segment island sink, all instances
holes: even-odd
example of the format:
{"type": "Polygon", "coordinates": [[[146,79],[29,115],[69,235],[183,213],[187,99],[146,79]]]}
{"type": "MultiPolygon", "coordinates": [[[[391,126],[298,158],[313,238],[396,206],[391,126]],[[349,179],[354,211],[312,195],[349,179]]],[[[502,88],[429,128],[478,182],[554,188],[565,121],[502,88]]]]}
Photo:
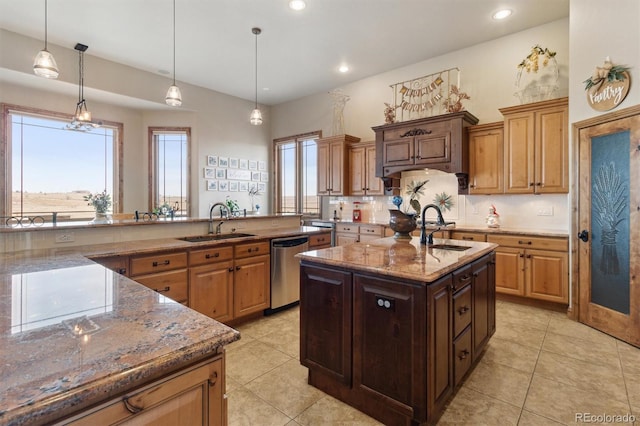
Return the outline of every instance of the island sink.
{"type": "Polygon", "coordinates": [[[434,244],[428,246],[429,248],[438,249],[448,250],[459,251],[464,251],[471,248],[472,247],[466,246],[455,245],[449,244],[434,244]]]}
{"type": "Polygon", "coordinates": [[[230,234],[213,234],[194,236],[183,237],[177,239],[184,241],[191,242],[195,242],[215,241],[238,238],[254,236],[253,234],[241,233],[232,233],[230,234]]]}

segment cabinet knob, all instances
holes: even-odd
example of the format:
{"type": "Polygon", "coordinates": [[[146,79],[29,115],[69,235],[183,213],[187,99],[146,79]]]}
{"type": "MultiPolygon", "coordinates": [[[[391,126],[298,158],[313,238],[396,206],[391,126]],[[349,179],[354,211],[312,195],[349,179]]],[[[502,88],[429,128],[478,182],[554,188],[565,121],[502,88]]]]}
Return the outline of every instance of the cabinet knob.
{"type": "Polygon", "coordinates": [[[465,349],[466,350],[462,350],[458,356],[458,357],[460,360],[464,360],[470,353],[469,351],[465,349]]]}
{"type": "Polygon", "coordinates": [[[233,267],[229,267],[228,270],[229,272],[233,272],[234,270],[234,268],[233,267]]]}
{"type": "Polygon", "coordinates": [[[236,266],[235,269],[237,271],[238,271],[242,268],[240,266],[236,266]]]}
{"type": "Polygon", "coordinates": [[[463,306],[458,310],[458,314],[462,316],[463,315],[470,309],[468,306],[463,306]]]}
{"type": "Polygon", "coordinates": [[[156,292],[161,293],[170,291],[170,286],[165,286],[164,289],[155,289],[156,292]]]}

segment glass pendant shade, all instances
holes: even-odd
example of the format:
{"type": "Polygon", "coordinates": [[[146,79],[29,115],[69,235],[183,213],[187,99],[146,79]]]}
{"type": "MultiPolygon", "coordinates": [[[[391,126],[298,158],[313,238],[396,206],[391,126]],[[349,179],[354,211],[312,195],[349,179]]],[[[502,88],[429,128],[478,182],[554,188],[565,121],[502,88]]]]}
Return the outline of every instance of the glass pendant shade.
{"type": "Polygon", "coordinates": [[[177,106],[181,106],[182,102],[182,98],[181,93],[179,88],[174,84],[168,89],[167,94],[165,100],[167,105],[176,107],[177,106]]]}
{"type": "Polygon", "coordinates": [[[51,79],[55,79],[58,77],[59,73],[56,61],[51,53],[45,49],[39,51],[35,58],[33,68],[36,75],[47,78],[51,79]]]}
{"type": "Polygon", "coordinates": [[[251,112],[250,119],[250,123],[253,125],[261,125],[263,121],[261,111],[257,108],[256,108],[251,112]]]}

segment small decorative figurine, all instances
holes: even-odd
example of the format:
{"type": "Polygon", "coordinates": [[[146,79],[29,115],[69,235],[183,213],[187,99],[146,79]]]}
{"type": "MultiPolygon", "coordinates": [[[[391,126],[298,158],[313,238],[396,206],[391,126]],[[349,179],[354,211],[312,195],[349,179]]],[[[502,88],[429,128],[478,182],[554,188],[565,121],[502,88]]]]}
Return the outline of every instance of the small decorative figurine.
{"type": "Polygon", "coordinates": [[[395,114],[395,110],[389,103],[385,103],[386,107],[384,110],[385,122],[387,124],[391,124],[395,122],[396,115],[395,114]]]}
{"type": "Polygon", "coordinates": [[[500,227],[499,218],[499,214],[498,214],[494,205],[491,205],[491,208],[489,209],[489,213],[486,219],[487,226],[490,228],[496,228],[500,227]]]}

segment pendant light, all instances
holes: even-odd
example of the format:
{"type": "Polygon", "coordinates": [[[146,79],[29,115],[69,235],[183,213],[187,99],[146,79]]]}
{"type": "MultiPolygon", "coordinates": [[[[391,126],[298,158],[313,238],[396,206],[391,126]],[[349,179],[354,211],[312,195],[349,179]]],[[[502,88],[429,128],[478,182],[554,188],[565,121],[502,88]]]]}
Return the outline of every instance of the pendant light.
{"type": "Polygon", "coordinates": [[[257,27],[252,28],[252,32],[255,36],[255,107],[251,113],[250,118],[250,123],[253,125],[261,125],[263,121],[261,112],[258,107],[257,98],[257,90],[258,68],[258,50],[257,43],[258,35],[261,34],[261,29],[257,27]]]}
{"type": "Polygon", "coordinates": [[[56,79],[59,74],[58,68],[55,60],[52,54],[47,49],[48,45],[47,12],[47,0],[45,0],[45,45],[43,50],[39,51],[35,58],[33,68],[35,74],[39,76],[51,79],[56,79]]]}
{"type": "Polygon", "coordinates": [[[79,73],[78,96],[74,117],[71,122],[65,127],[70,130],[87,131],[100,127],[103,123],[92,121],[92,116],[87,107],[86,101],[84,98],[84,53],[88,48],[88,46],[80,43],[77,43],[74,48],[79,52],[79,73]]]}
{"type": "Polygon", "coordinates": [[[175,26],[176,28],[175,19],[175,0],[173,0],[173,83],[168,90],[166,96],[165,100],[167,105],[176,107],[181,106],[182,102],[182,98],[180,90],[176,85],[175,72],[175,53],[176,49],[175,36],[175,26]]]}

